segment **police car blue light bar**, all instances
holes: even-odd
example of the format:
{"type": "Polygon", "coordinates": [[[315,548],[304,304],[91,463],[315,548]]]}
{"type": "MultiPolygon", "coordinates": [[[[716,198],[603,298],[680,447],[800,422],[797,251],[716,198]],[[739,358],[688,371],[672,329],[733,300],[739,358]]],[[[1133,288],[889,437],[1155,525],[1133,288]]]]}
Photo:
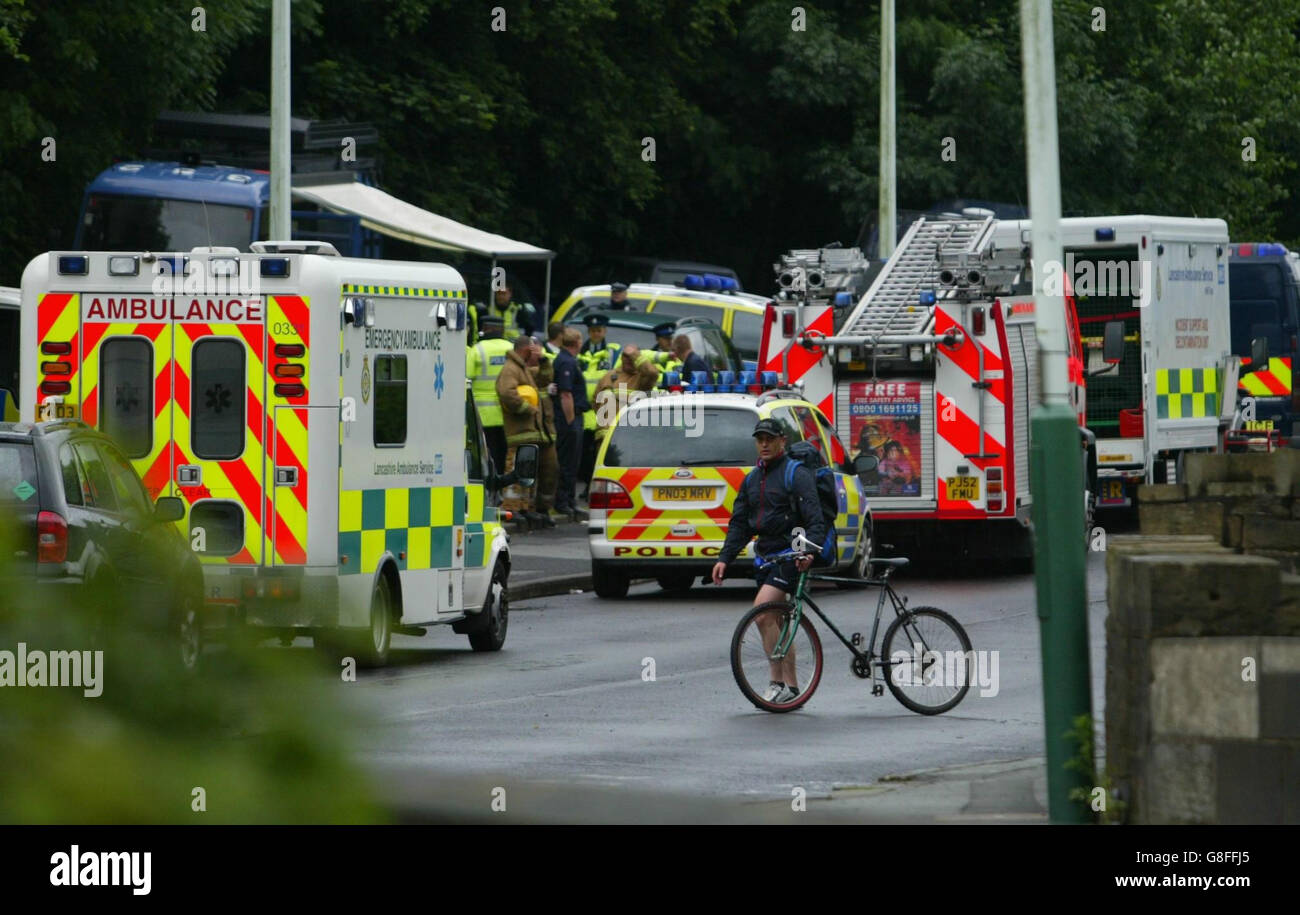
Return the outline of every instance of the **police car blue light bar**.
{"type": "Polygon", "coordinates": [[[851,293],[846,291],[836,292],[833,303],[835,307],[846,307],[853,304],[853,297],[851,293]]]}
{"type": "Polygon", "coordinates": [[[923,306],[931,306],[935,305],[937,301],[936,294],[933,290],[925,290],[920,292],[919,297],[919,304],[923,306]]]}
{"type": "Polygon", "coordinates": [[[1115,230],[1112,226],[1111,228],[1099,228],[1095,230],[1095,240],[1099,242],[1106,241],[1113,242],[1115,239],[1115,230]]]}

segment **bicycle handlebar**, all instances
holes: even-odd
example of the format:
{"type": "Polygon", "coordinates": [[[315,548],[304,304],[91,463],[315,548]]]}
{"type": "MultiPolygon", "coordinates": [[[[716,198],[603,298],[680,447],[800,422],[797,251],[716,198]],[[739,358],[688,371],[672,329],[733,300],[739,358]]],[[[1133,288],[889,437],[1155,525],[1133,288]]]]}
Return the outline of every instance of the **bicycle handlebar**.
{"type": "Polygon", "coordinates": [[[764,569],[783,561],[808,556],[812,556],[814,554],[804,551],[797,551],[793,549],[787,549],[777,553],[766,556],[758,555],[755,556],[754,563],[756,569],[764,569]]]}

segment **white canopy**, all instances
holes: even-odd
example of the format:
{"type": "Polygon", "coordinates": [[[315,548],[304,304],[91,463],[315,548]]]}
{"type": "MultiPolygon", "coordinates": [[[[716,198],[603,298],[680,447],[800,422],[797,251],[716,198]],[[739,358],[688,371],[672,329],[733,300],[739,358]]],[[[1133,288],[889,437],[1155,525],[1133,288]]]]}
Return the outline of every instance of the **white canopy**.
{"type": "Polygon", "coordinates": [[[471,227],[412,205],[378,189],[353,180],[340,180],[327,183],[306,182],[292,186],[293,198],[311,202],[329,211],[357,216],[365,227],[389,236],[434,248],[467,252],[498,260],[552,260],[555,252],[471,227]]]}

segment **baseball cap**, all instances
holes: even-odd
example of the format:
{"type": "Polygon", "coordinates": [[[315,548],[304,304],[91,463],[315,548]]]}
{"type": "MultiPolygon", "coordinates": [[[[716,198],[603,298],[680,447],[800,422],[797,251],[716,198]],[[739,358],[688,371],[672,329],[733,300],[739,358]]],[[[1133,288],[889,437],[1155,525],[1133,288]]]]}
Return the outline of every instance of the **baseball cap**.
{"type": "Polygon", "coordinates": [[[784,428],[775,419],[767,418],[758,420],[751,437],[755,437],[761,434],[766,434],[779,437],[785,437],[786,433],[784,428]]]}

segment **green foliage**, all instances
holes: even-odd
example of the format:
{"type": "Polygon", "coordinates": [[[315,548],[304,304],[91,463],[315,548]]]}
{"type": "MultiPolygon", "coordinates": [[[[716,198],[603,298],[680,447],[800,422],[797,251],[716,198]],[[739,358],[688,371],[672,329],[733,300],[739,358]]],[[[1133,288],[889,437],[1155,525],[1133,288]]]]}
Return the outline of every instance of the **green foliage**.
{"type": "Polygon", "coordinates": [[[1065,736],[1077,745],[1076,755],[1065,763],[1066,770],[1080,773],[1089,784],[1085,787],[1075,787],[1070,789],[1068,796],[1070,800],[1080,804],[1097,823],[1103,825],[1123,823],[1127,807],[1126,803],[1116,795],[1109,773],[1104,768],[1099,772],[1095,768],[1094,724],[1091,715],[1076,716],[1070,729],[1065,736]],[[1102,811],[1093,811],[1093,793],[1096,788],[1101,788],[1105,796],[1105,805],[1102,811]]]}
{"type": "MultiPolygon", "coordinates": [[[[879,122],[879,15],[877,6],[838,0],[804,3],[806,30],[792,31],[791,5],[777,0],[579,0],[506,4],[506,30],[493,31],[492,6],[445,0],[383,0],[331,4],[294,2],[294,110],[301,116],[369,121],[380,129],[385,186],[399,196],[461,221],[556,248],[559,292],[588,258],[616,252],[686,256],[734,264],[758,287],[767,287],[771,258],[787,247],[853,240],[876,211],[879,122]],[[655,161],[642,157],[646,137],[655,140],[655,161]]],[[[1300,128],[1292,116],[1300,90],[1300,7],[1288,0],[1165,0],[1106,7],[1106,31],[1094,31],[1093,0],[1059,0],[1054,4],[1063,207],[1067,215],[1142,212],[1223,217],[1235,236],[1300,241],[1300,209],[1294,202],[1300,128]],[[1257,160],[1242,161],[1244,137],[1255,138],[1257,160]]],[[[191,31],[189,9],[165,2],[48,4],[0,0],[0,274],[10,284],[33,253],[69,242],[83,184],[113,159],[145,147],[154,114],[167,107],[264,113],[268,107],[269,0],[236,0],[209,8],[206,34],[191,31]],[[58,163],[41,162],[40,142],[46,135],[58,140],[58,163]]],[[[899,206],[919,209],[947,196],[1026,202],[1019,17],[1017,0],[918,0],[897,6],[899,206]],[[955,142],[956,161],[940,159],[946,137],[955,142]]]]}

